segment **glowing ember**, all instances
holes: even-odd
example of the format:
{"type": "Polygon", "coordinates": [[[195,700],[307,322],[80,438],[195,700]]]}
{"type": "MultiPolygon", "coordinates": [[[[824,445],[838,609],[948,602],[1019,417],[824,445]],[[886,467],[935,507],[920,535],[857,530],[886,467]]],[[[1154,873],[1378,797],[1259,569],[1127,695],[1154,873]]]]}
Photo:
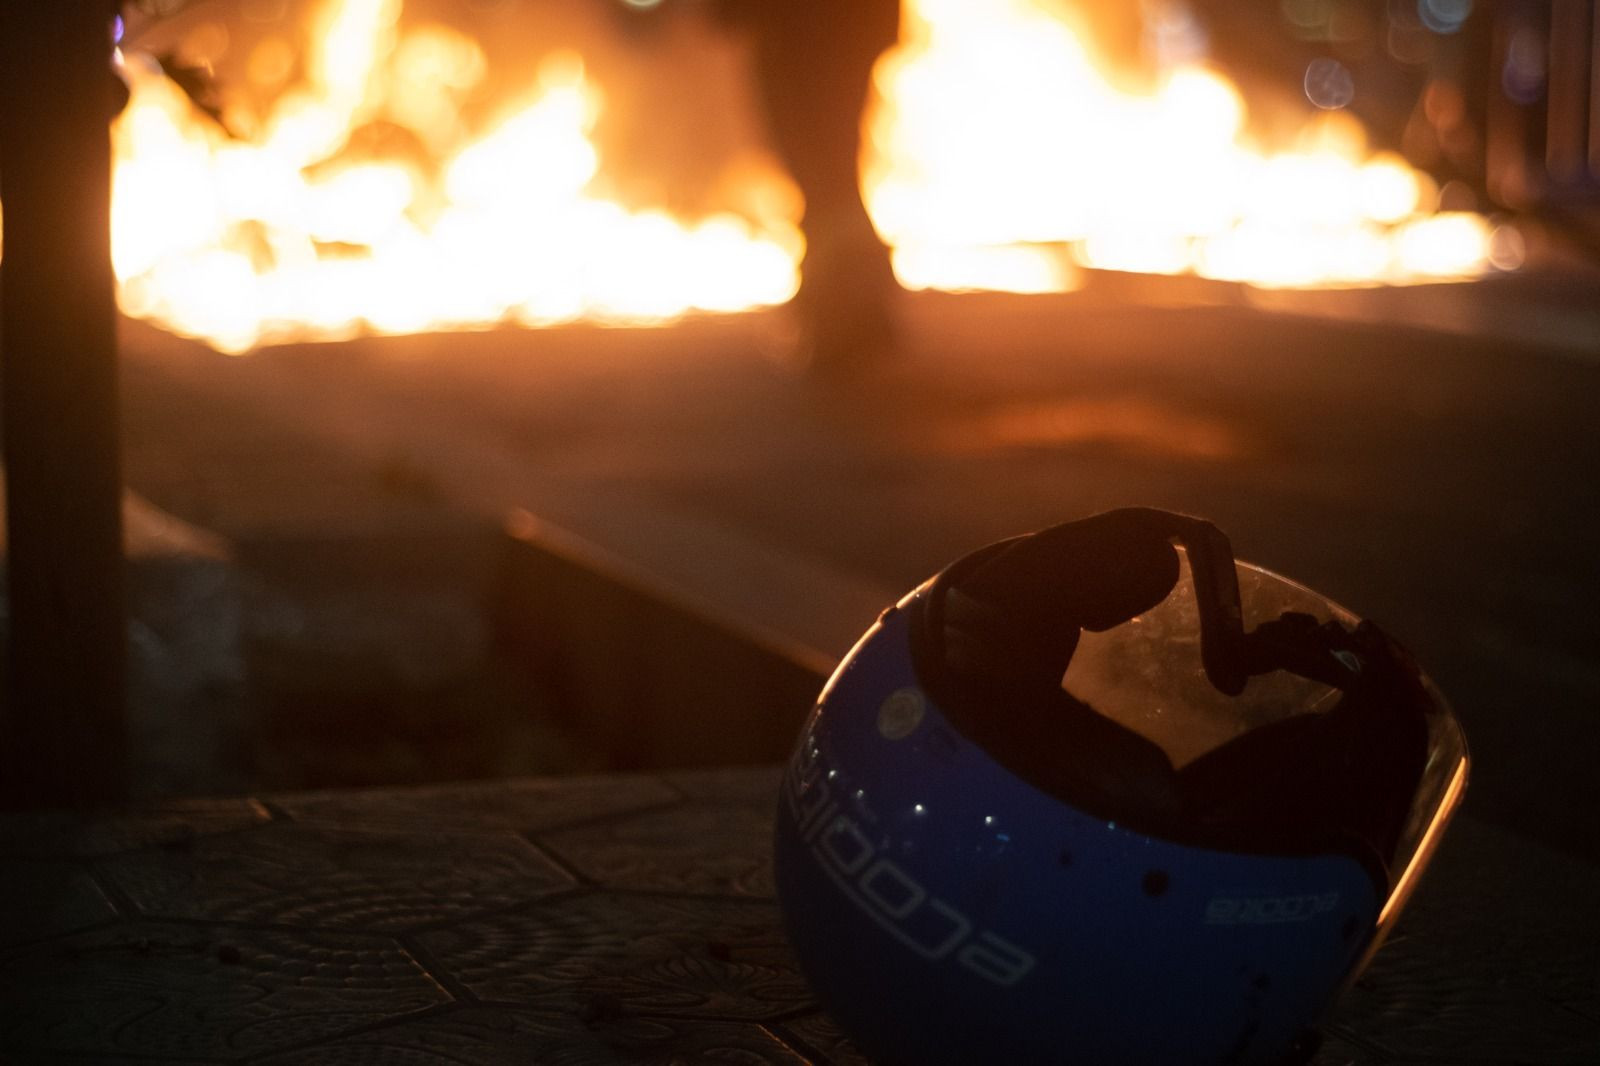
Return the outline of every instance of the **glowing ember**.
{"type": "Polygon", "coordinates": [[[1340,112],[1310,122],[1293,151],[1266,154],[1248,145],[1243,100],[1231,83],[1199,65],[1181,65],[1164,72],[1150,94],[1118,90],[1062,16],[1040,0],[908,0],[901,45],[880,63],[864,176],[869,208],[880,231],[895,248],[895,269],[903,284],[915,288],[986,288],[1028,292],[1071,289],[1075,265],[1152,273],[1185,273],[1265,285],[1312,286],[1474,277],[1490,268],[1491,226],[1476,214],[1432,214],[1437,192],[1430,181],[1391,153],[1368,154],[1359,125],[1340,112]]]}
{"type": "MultiPolygon", "coordinates": [[[[694,310],[727,311],[783,302],[795,291],[802,242],[791,210],[753,221],[727,213],[691,223],[606,200],[592,190],[601,160],[589,134],[602,105],[577,56],[547,61],[527,102],[474,141],[465,136],[458,103],[484,74],[485,60],[476,43],[438,26],[401,32],[399,0],[337,0],[318,19],[304,83],[286,90],[249,140],[235,140],[199,111],[153,62],[134,54],[123,61],[133,98],[114,130],[113,255],[124,311],[235,352],[266,340],[343,338],[362,332],[398,333],[514,322],[538,326],[581,318],[618,322],[657,322],[694,310]],[[378,121],[409,131],[423,149],[385,158],[349,152],[353,132],[378,121]]],[[[250,64],[265,81],[281,74],[291,60],[262,52],[250,64]]]]}

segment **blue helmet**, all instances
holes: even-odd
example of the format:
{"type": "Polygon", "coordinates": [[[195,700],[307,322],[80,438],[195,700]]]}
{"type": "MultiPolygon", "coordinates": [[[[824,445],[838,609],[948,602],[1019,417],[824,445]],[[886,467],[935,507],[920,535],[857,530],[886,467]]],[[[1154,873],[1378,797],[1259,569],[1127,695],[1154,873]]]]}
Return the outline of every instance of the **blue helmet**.
{"type": "Polygon", "coordinates": [[[1153,510],[1128,508],[1001,542],[964,557],[887,609],[836,669],[805,726],[785,775],[775,831],[775,872],[787,932],[819,999],[862,1051],[881,1063],[1284,1063],[1308,1056],[1316,1022],[1390,929],[1465,787],[1467,747],[1449,708],[1403,650],[1377,628],[1303,587],[1233,559],[1227,539],[1209,522],[1153,510]]]}

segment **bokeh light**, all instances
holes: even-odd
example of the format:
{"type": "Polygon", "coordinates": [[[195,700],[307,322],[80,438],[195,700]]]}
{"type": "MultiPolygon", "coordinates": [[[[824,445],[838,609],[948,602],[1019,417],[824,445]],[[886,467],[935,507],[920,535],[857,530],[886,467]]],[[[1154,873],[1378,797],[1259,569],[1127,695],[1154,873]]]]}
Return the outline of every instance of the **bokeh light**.
{"type": "Polygon", "coordinates": [[[1530,104],[1537,102],[1543,94],[1547,70],[1545,37],[1539,30],[1531,26],[1521,26],[1511,34],[1502,71],[1502,88],[1508,97],[1517,103],[1530,104]]]}
{"type": "Polygon", "coordinates": [[[1334,110],[1346,107],[1353,101],[1355,94],[1354,78],[1350,70],[1337,60],[1330,57],[1318,57],[1308,64],[1304,77],[1304,89],[1307,100],[1321,109],[1334,110]]]}
{"type": "Polygon", "coordinates": [[[1435,33],[1444,34],[1452,34],[1458,32],[1466,22],[1473,9],[1473,0],[1418,0],[1417,9],[1419,18],[1424,26],[1435,33]]]}

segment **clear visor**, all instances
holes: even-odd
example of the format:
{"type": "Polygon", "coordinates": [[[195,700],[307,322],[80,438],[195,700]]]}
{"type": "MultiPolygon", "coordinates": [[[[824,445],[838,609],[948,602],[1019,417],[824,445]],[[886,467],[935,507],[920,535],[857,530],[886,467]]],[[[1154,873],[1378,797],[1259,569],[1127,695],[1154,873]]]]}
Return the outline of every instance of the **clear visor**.
{"type": "MultiPolygon", "coordinates": [[[[1216,690],[1202,664],[1200,613],[1186,553],[1179,547],[1181,571],[1177,586],[1160,605],[1104,632],[1083,632],[1062,684],[1067,691],[1102,714],[1160,746],[1178,770],[1251,731],[1296,716],[1320,714],[1332,710],[1344,696],[1338,689],[1279,670],[1251,677],[1242,693],[1233,698],[1216,690]]],[[[1431,682],[1422,679],[1430,706],[1425,709],[1428,743],[1423,771],[1393,855],[1385,857],[1400,889],[1404,871],[1424,855],[1454,805],[1464,784],[1467,756],[1465,740],[1453,713],[1431,682]]],[[[1297,583],[1250,564],[1235,563],[1246,631],[1293,611],[1354,628],[1360,621],[1353,613],[1297,583]]]]}

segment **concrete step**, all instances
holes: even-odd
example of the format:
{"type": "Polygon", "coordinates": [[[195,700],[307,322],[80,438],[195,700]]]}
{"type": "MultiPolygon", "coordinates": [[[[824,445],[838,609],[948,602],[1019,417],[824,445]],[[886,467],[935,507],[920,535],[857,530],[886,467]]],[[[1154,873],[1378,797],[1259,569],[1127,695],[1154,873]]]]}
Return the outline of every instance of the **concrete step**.
{"type": "Polygon", "coordinates": [[[882,609],[896,598],[890,590],[705,521],[637,505],[623,513],[591,514],[583,537],[519,509],[506,521],[500,570],[492,595],[496,645],[530,674],[562,717],[560,723],[599,747],[613,766],[628,769],[747,764],[782,759],[832,668],[882,609]]]}

